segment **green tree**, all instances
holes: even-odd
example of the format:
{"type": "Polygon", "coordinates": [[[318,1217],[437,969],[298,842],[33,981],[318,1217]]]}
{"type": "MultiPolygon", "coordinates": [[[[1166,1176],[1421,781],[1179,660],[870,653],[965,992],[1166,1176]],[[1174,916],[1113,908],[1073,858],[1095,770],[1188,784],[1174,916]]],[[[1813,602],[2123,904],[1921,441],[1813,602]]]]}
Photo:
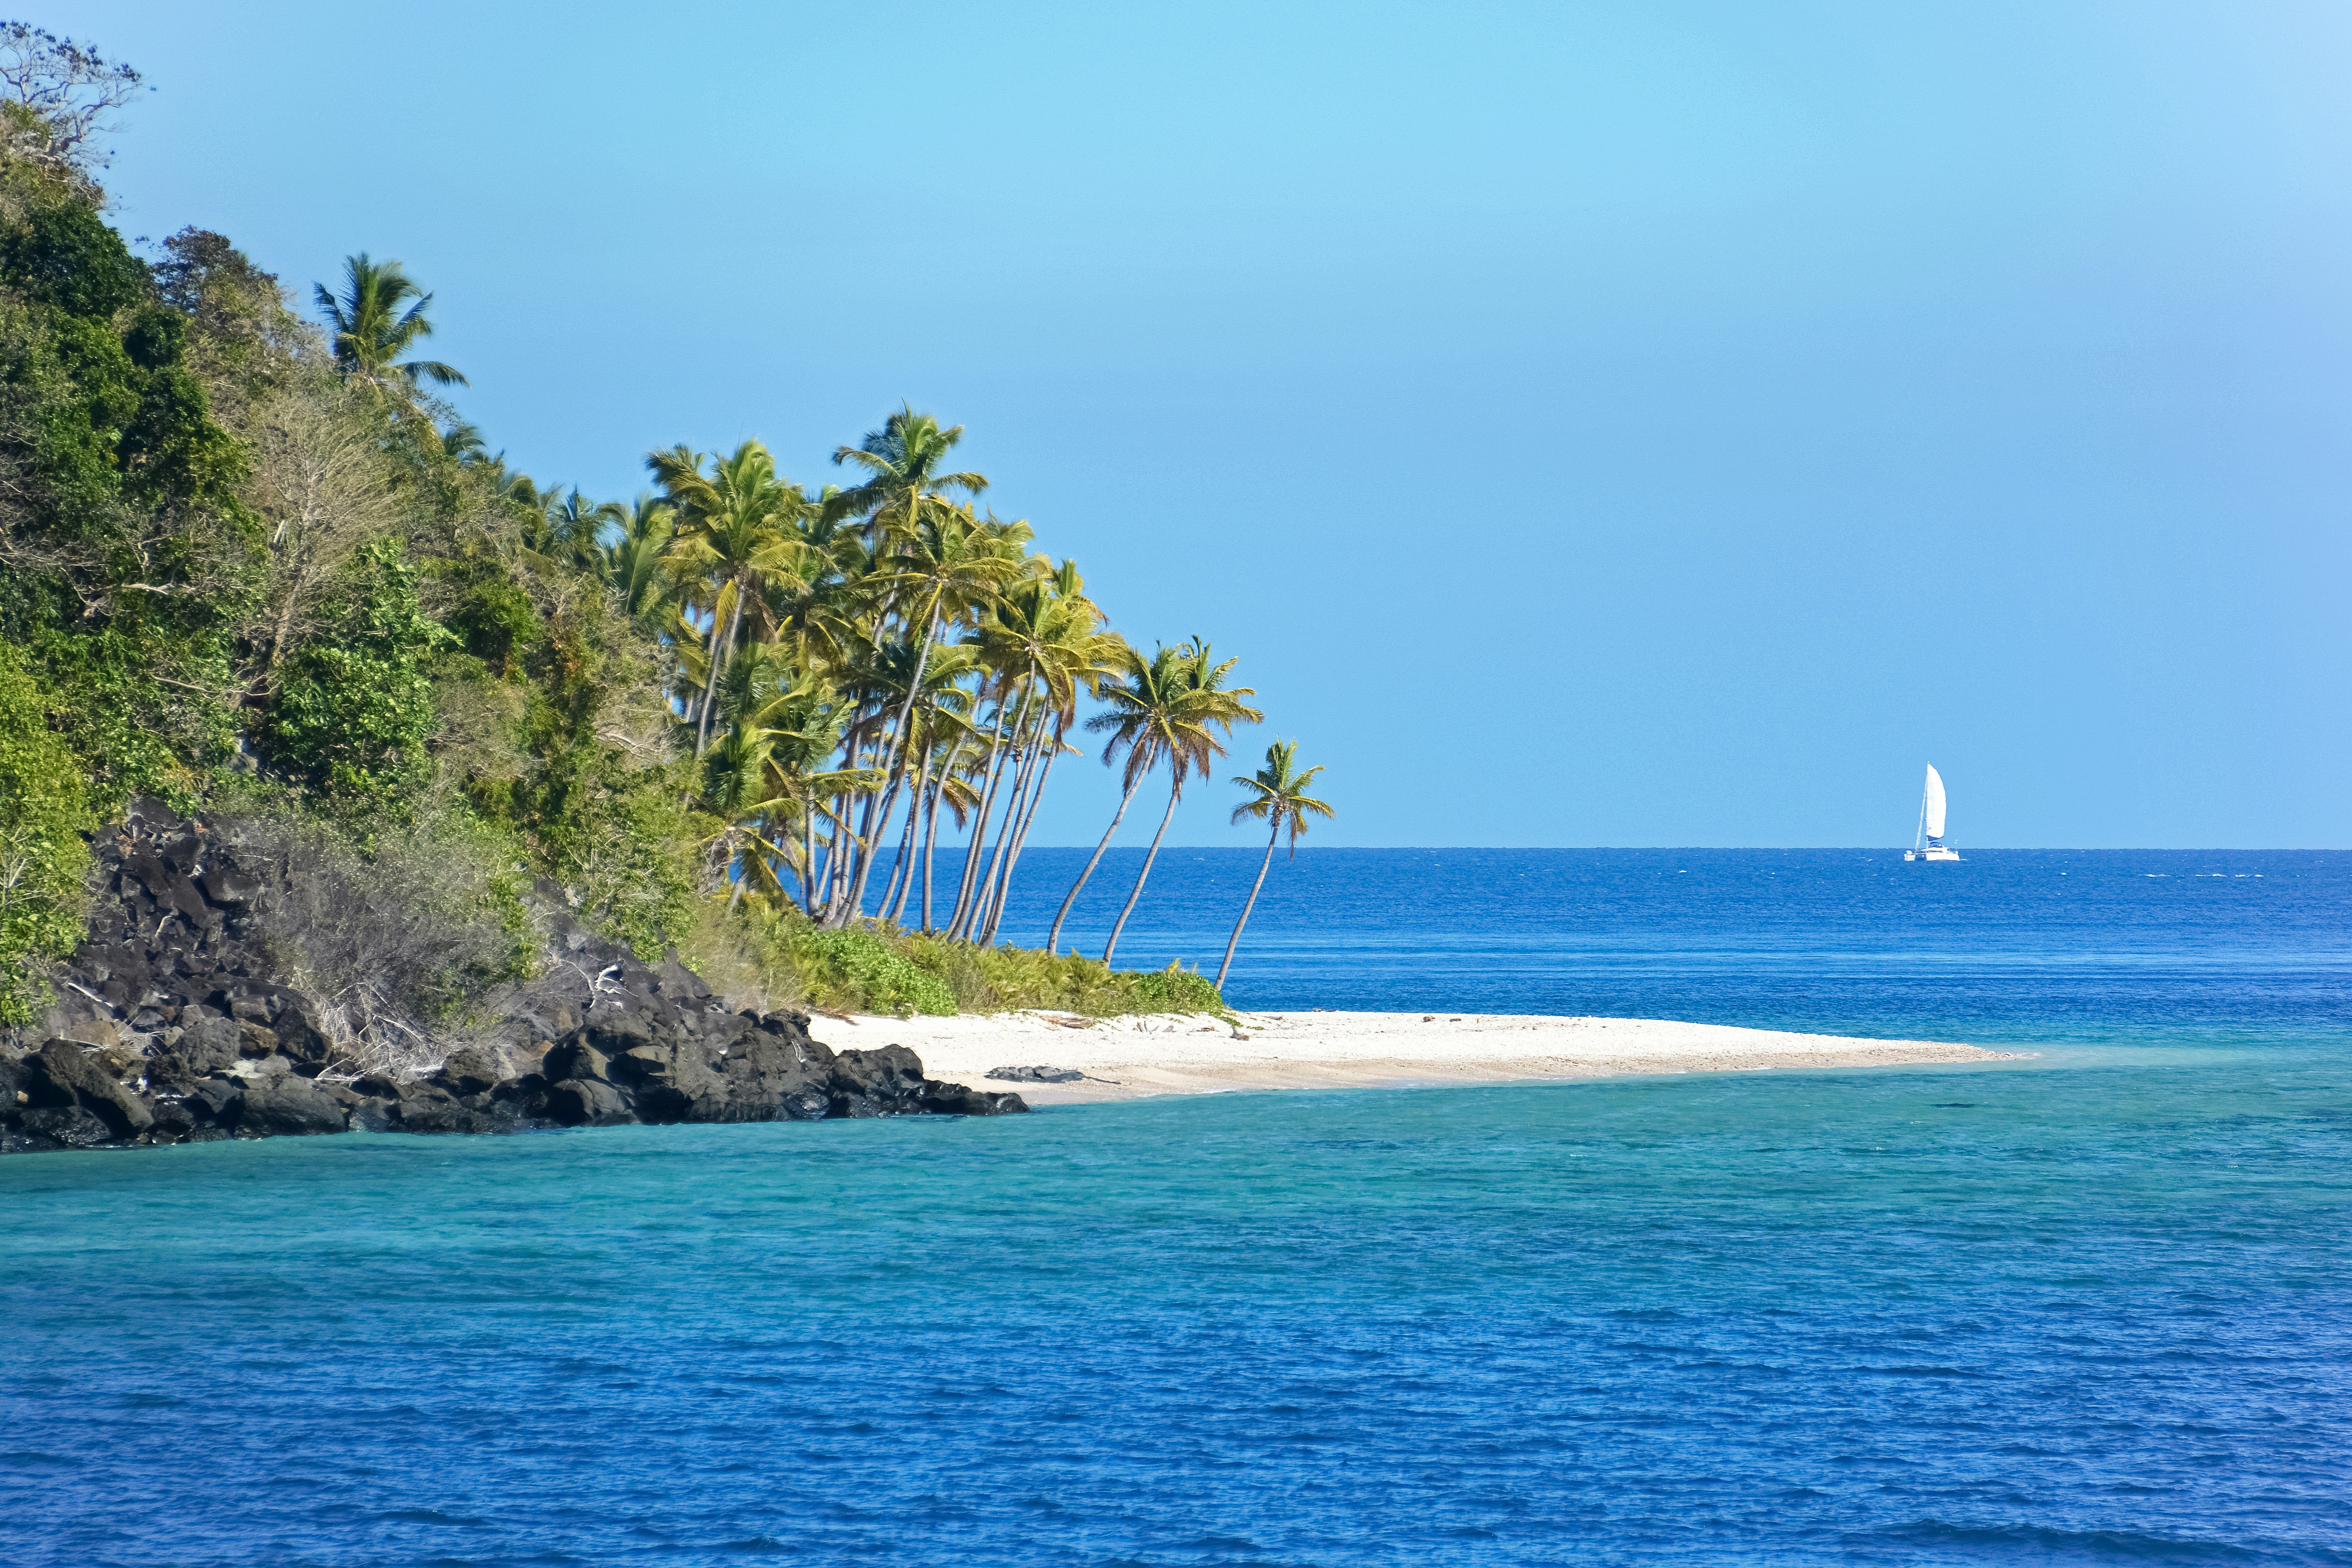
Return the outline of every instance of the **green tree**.
{"type": "Polygon", "coordinates": [[[778,476],[767,447],[751,439],[727,458],[712,460],[682,447],[648,455],[647,460],[677,519],[677,531],[666,555],[680,576],[703,582],[709,590],[711,622],[703,694],[695,729],[698,757],[708,745],[717,679],[735,643],[747,601],[766,611],[757,590],[766,578],[789,574],[800,555],[793,527],[815,507],[798,487],[778,476]]]}
{"type": "Polygon", "coordinates": [[[1231,815],[1234,826],[1252,816],[1270,824],[1269,838],[1258,875],[1227,945],[1215,983],[1222,991],[1240,939],[1265,881],[1276,844],[1287,826],[1291,855],[1295,858],[1296,840],[1306,831],[1308,816],[1334,818],[1333,807],[1306,793],[1322,766],[1298,770],[1296,742],[1276,741],[1268,749],[1265,763],[1254,775],[1235,778],[1233,782],[1251,794],[1231,815]]]}
{"type": "Polygon", "coordinates": [[[273,703],[268,728],[271,758],[341,809],[365,814],[406,805],[428,780],[432,764],[425,747],[436,723],[434,685],[425,668],[429,656],[456,639],[420,608],[416,575],[398,542],[383,538],[361,548],[347,570],[331,617],[331,629],[295,650],[273,703]]]}
{"type": "Polygon", "coordinates": [[[140,72],[126,64],[105,60],[97,49],[19,21],[0,22],[0,155],[33,163],[78,196],[96,206],[100,196],[93,176],[109,161],[100,135],[112,128],[105,118],[130,103],[143,84],[140,72]]]}
{"type": "Polygon", "coordinates": [[[671,506],[645,492],[618,518],[620,532],[615,539],[601,546],[594,563],[600,576],[618,597],[624,613],[641,625],[656,624],[673,585],[664,556],[676,532],[676,515],[671,506]]]}
{"type": "MultiPolygon", "coordinates": [[[[1168,741],[1161,753],[1171,773],[1170,800],[1134,885],[1107,943],[1103,963],[1110,964],[1120,936],[1141,895],[1187,777],[1193,772],[1208,773],[1213,759],[1224,753],[1214,731],[1222,729],[1228,736],[1234,722],[1260,722],[1263,713],[1239,700],[1255,693],[1249,688],[1226,688],[1223,682],[1237,659],[1212,664],[1210,646],[1197,637],[1178,650],[1163,687],[1169,717],[1163,721],[1168,741]]],[[[1116,713],[1097,717],[1118,718],[1116,713]]]]}
{"type": "Polygon", "coordinates": [[[1249,688],[1226,688],[1223,682],[1236,660],[1211,665],[1209,647],[1197,638],[1177,647],[1160,646],[1148,661],[1131,648],[1124,649],[1125,678],[1101,689],[1107,709],[1087,721],[1088,730],[1109,734],[1102,757],[1106,767],[1125,753],[1122,798],[1108,828],[1065,900],[1049,932],[1047,952],[1057,951],[1059,932],[1084,886],[1099,863],[1144,777],[1163,763],[1171,769],[1171,796],[1142,869],[1109,939],[1103,962],[1110,963],[1121,931],[1140,895],[1186,778],[1223,753],[1215,731],[1243,721],[1257,722],[1264,715],[1239,700],[1255,693],[1249,688]]]}
{"type": "Polygon", "coordinates": [[[22,1026],[32,1021],[50,998],[41,970],[47,961],[68,955],[81,941],[82,882],[89,860],[82,835],[93,826],[79,766],[71,751],[51,732],[41,692],[14,651],[0,645],[0,1024],[22,1026]]]}
{"type": "Polygon", "coordinates": [[[415,403],[421,379],[443,385],[469,384],[456,368],[437,360],[401,358],[435,330],[425,313],[434,298],[407,276],[398,259],[376,264],[362,251],[346,258],[342,292],[339,295],[323,284],[314,285],[314,298],[327,322],[336,363],[348,377],[374,387],[405,405],[415,403]]]}
{"type": "Polygon", "coordinates": [[[914,535],[924,520],[955,509],[950,491],[976,498],[990,482],[976,471],[942,471],[964,432],[961,426],[942,429],[934,416],[902,406],[878,431],[869,432],[858,447],[837,447],[833,462],[862,469],[868,477],[862,483],[833,494],[826,508],[829,516],[863,519],[870,533],[914,535]]]}
{"type": "MultiPolygon", "coordinates": [[[[885,763],[886,789],[873,813],[852,886],[832,921],[843,925],[859,910],[881,831],[887,829],[899,795],[914,732],[909,716],[920,693],[942,620],[958,617],[995,598],[1004,582],[1020,571],[1020,558],[1003,548],[1006,533],[987,530],[960,509],[946,508],[919,513],[909,530],[898,537],[896,551],[868,581],[870,587],[897,600],[904,626],[919,628],[913,668],[888,735],[889,753],[885,763]]],[[[1020,537],[1026,539],[1026,525],[1019,524],[1020,537]]]]}

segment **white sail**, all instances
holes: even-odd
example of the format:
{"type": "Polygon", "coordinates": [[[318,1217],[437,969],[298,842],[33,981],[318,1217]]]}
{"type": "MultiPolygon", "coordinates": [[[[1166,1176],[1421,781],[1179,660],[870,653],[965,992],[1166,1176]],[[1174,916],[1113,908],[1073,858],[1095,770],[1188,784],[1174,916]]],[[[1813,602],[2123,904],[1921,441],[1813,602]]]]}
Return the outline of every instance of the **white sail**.
{"type": "Polygon", "coordinates": [[[1947,811],[1946,790],[1942,780],[1931,763],[1927,767],[1923,812],[1925,835],[1930,841],[1938,840],[1944,836],[1947,811]]]}

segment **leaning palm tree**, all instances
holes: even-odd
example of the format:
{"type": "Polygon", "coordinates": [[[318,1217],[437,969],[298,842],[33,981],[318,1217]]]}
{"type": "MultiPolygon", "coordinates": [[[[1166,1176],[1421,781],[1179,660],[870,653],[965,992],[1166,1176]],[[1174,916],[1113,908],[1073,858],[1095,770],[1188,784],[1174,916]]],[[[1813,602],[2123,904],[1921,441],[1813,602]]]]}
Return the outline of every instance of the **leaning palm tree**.
{"type": "Polygon", "coordinates": [[[1110,964],[1123,928],[1138,904],[1187,777],[1193,772],[1207,773],[1213,759],[1223,754],[1223,748],[1212,732],[1212,727],[1222,728],[1229,737],[1234,722],[1258,722],[1263,712],[1239,700],[1255,693],[1253,688],[1225,688],[1223,681],[1238,659],[1211,664],[1209,646],[1196,637],[1178,652],[1171,694],[1175,715],[1167,758],[1171,772],[1170,801],[1134,886],[1107,942],[1103,963],[1110,964]]]}
{"type": "Polygon", "coordinates": [[[1116,634],[1098,630],[1102,612],[1086,595],[1075,563],[1065,559],[1051,574],[1010,592],[992,622],[982,622],[977,640],[992,667],[1007,673],[1022,671],[1048,705],[1032,731],[1015,731],[1024,742],[1014,773],[1014,787],[999,837],[1001,868],[988,883],[974,922],[975,941],[991,945],[1007,903],[1013,872],[1055,762],[1069,748],[1064,742],[1082,691],[1099,695],[1125,666],[1126,644],[1116,634]]]}
{"type": "Polygon", "coordinates": [[[859,912],[881,832],[887,829],[898,801],[913,736],[910,714],[921,691],[941,623],[993,601],[1003,584],[1019,570],[1020,557],[1001,548],[1002,537],[959,508],[921,513],[912,527],[898,538],[896,550],[866,581],[871,587],[898,603],[904,626],[917,637],[914,664],[885,744],[886,791],[873,809],[853,883],[831,923],[844,926],[859,912]]]}
{"type": "Polygon", "coordinates": [[[1188,650],[1162,646],[1148,660],[1131,647],[1123,651],[1124,679],[1105,687],[1101,694],[1108,709],[1087,721],[1088,730],[1109,734],[1101,759],[1108,768],[1125,753],[1122,796],[1106,833],[1070,889],[1048,932],[1047,954],[1058,952],[1058,936],[1079,894],[1102,859],[1143,779],[1173,750],[1181,731],[1181,663],[1188,650]]]}
{"type": "Polygon", "coordinates": [[[1254,776],[1234,778],[1234,783],[1253,794],[1232,813],[1231,821],[1237,826],[1247,816],[1269,822],[1269,838],[1258,875],[1228,943],[1215,984],[1222,990],[1241,936],[1263,887],[1277,839],[1288,828],[1291,857],[1295,858],[1296,841],[1306,830],[1308,815],[1332,819],[1336,814],[1328,805],[1305,794],[1317,774],[1325,770],[1319,765],[1301,772],[1297,767],[1297,742],[1278,740],[1268,748],[1265,763],[1254,776]]]}
{"type": "Polygon", "coordinates": [[[327,320],[336,364],[347,379],[361,382],[411,405],[415,402],[420,379],[444,385],[468,385],[465,376],[443,361],[400,358],[435,330],[425,313],[434,296],[422,290],[395,259],[377,264],[364,251],[346,258],[344,285],[340,296],[322,284],[314,285],[314,299],[327,320]]]}

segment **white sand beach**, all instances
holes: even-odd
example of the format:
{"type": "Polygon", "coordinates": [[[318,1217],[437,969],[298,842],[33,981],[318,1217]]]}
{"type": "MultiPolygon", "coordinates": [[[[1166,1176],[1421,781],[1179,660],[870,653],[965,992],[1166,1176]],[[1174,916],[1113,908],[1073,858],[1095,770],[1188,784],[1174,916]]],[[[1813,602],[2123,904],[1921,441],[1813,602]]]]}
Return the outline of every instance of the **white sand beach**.
{"type": "Polygon", "coordinates": [[[1963,1045],[1819,1036],[1662,1020],[1550,1016],[1297,1011],[1238,1016],[1237,1024],[1207,1016],[1150,1016],[1100,1020],[1047,1012],[911,1018],[815,1016],[814,1037],[835,1048],[905,1045],[919,1053],[929,1076],[992,1089],[1015,1089],[1034,1105],[1066,1104],[1167,1095],[1307,1088],[1402,1087],[1591,1078],[1615,1075],[1839,1068],[2016,1059],[2017,1055],[1963,1045]],[[1070,1083],[1010,1082],[986,1077],[991,1070],[1013,1066],[1075,1070],[1086,1076],[1070,1083]]]}

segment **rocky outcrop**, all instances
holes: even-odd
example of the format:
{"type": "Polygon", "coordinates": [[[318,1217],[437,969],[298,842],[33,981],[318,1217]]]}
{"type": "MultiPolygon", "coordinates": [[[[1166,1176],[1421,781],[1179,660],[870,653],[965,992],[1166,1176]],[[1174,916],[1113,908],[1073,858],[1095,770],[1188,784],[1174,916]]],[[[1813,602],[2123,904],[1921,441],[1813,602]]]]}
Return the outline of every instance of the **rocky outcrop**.
{"type": "Polygon", "coordinates": [[[626,1123],[733,1122],[918,1114],[988,1115],[1026,1110],[1020,1097],[925,1079],[917,1055],[902,1047],[835,1052],[810,1037],[804,1014],[733,1012],[675,959],[651,966],[551,912],[552,978],[513,994],[485,1041],[456,1051],[427,1074],[367,1072],[338,1052],[336,1022],[279,973],[269,953],[270,882],[267,868],[246,863],[202,821],[184,822],[149,800],[92,843],[98,879],[87,943],[56,978],[58,1004],[38,1027],[0,1037],[0,1152],[364,1131],[465,1134],[626,1123]]]}

